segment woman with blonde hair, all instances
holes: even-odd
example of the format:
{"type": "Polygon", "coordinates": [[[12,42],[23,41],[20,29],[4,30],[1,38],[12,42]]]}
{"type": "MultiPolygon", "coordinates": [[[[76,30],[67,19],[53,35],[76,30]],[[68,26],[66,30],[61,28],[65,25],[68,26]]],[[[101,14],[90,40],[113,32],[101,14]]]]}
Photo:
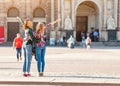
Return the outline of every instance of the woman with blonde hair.
{"type": "Polygon", "coordinates": [[[61,20],[59,19],[55,21],[51,23],[50,23],[45,26],[43,23],[39,22],[36,27],[36,31],[34,35],[34,40],[36,51],[37,65],[38,74],[39,76],[43,76],[43,74],[45,66],[45,57],[46,47],[46,43],[44,39],[44,37],[45,29],[46,29],[50,26],[58,22],[59,21],[61,20]]]}
{"type": "Polygon", "coordinates": [[[24,27],[25,35],[23,45],[24,53],[24,57],[23,70],[24,74],[22,75],[26,77],[28,76],[31,76],[30,71],[31,62],[32,54],[32,48],[33,38],[33,34],[32,25],[33,25],[32,21],[31,21],[28,19],[27,18],[24,22],[23,27],[24,27]]]}

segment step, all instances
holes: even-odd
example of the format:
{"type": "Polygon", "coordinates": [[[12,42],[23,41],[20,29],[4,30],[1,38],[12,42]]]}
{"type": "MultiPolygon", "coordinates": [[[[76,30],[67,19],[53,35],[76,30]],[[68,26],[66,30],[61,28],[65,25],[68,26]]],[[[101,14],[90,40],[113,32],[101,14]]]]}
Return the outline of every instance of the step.
{"type": "Polygon", "coordinates": [[[1,81],[0,79],[0,85],[8,85],[8,84],[12,86],[14,85],[18,86],[16,85],[30,85],[31,86],[32,85],[37,86],[35,85],[50,86],[120,86],[120,84],[119,80],[105,80],[97,79],[97,80],[94,78],[90,80],[89,79],[85,79],[83,78],[82,80],[82,78],[78,80],[73,78],[74,79],[66,78],[60,78],[54,77],[56,78],[52,77],[54,78],[41,78],[41,77],[38,79],[39,78],[33,79],[30,77],[24,77],[27,79],[22,78],[20,81],[20,79],[12,80],[5,80],[1,81]]]}

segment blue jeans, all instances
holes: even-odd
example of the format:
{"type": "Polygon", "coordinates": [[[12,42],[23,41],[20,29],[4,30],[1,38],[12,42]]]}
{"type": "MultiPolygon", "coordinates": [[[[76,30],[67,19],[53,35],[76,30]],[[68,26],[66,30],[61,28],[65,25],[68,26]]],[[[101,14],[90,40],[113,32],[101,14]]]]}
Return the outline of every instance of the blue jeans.
{"type": "Polygon", "coordinates": [[[21,52],[21,48],[16,48],[17,59],[19,59],[20,56],[21,58],[22,53],[21,52]]]}
{"type": "Polygon", "coordinates": [[[26,45],[23,47],[24,51],[24,59],[23,68],[23,72],[30,72],[31,61],[32,55],[32,45],[30,43],[29,45],[26,45]]]}
{"type": "Polygon", "coordinates": [[[38,72],[44,72],[45,62],[45,58],[46,46],[42,47],[36,47],[36,54],[37,62],[37,66],[38,72]]]}

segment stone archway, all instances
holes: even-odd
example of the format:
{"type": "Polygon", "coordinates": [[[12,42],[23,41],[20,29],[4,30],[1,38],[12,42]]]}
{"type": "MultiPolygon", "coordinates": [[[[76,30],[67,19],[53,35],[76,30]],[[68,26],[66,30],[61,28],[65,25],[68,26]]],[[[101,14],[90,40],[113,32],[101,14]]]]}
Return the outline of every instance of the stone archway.
{"type": "Polygon", "coordinates": [[[33,17],[40,18],[45,18],[45,10],[42,8],[36,8],[33,13],[33,17]]]}
{"type": "Polygon", "coordinates": [[[100,27],[99,18],[100,14],[99,16],[99,8],[95,2],[91,1],[84,0],[84,1],[79,4],[76,9],[76,41],[79,42],[81,41],[81,33],[83,32],[85,35],[85,37],[87,33],[92,31],[91,27],[92,29],[93,27],[95,31],[96,28],[99,32],[100,27]]]}
{"type": "Polygon", "coordinates": [[[33,27],[34,31],[38,22],[46,22],[46,13],[44,9],[39,7],[37,8],[33,11],[33,27]]]}
{"type": "Polygon", "coordinates": [[[19,12],[17,8],[13,7],[11,8],[9,8],[7,14],[7,41],[12,42],[13,40],[16,36],[16,35],[19,31],[19,23],[16,18],[18,15],[19,17],[19,12]]]}

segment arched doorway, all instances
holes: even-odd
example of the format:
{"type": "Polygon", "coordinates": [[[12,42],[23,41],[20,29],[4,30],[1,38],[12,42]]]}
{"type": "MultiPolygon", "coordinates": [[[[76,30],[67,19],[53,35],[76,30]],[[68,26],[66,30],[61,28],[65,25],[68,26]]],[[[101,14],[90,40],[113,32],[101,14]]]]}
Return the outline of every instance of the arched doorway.
{"type": "Polygon", "coordinates": [[[46,22],[46,14],[44,9],[39,7],[35,9],[33,13],[33,23],[34,21],[33,25],[34,31],[35,29],[35,28],[38,22],[46,22]]]}
{"type": "Polygon", "coordinates": [[[19,12],[17,8],[13,7],[9,9],[7,13],[7,41],[12,42],[14,38],[19,31],[19,23],[16,18],[18,15],[19,17],[19,12]]]}
{"type": "Polygon", "coordinates": [[[84,33],[86,37],[86,35],[88,32],[90,33],[95,30],[98,30],[99,33],[99,10],[97,4],[92,1],[85,1],[81,3],[80,3],[77,8],[76,11],[76,41],[79,42],[81,41],[81,33],[84,33]]]}

